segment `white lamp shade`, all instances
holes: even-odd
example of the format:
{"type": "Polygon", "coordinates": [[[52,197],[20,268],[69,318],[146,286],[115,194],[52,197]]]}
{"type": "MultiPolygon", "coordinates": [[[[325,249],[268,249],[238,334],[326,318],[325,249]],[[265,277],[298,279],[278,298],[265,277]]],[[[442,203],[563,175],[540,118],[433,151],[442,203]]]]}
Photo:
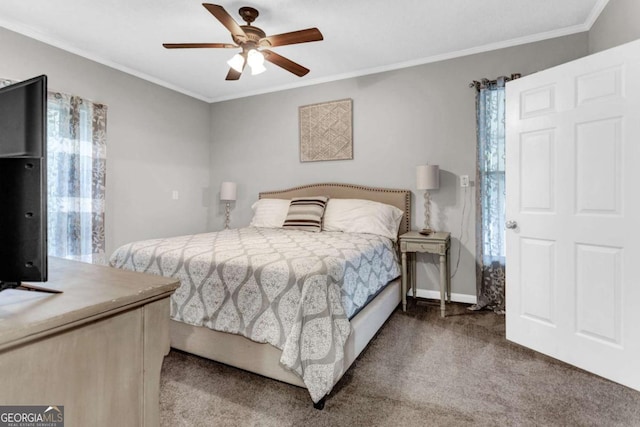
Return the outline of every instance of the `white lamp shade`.
{"type": "Polygon", "coordinates": [[[418,165],[416,178],[417,176],[416,184],[418,190],[431,190],[439,188],[439,165],[418,165]]]}
{"type": "Polygon", "coordinates": [[[244,67],[245,62],[245,58],[240,54],[236,54],[226,63],[237,72],[242,72],[244,67]]]}
{"type": "Polygon", "coordinates": [[[250,67],[251,67],[252,75],[260,74],[267,70],[264,66],[264,57],[262,53],[254,49],[250,49],[248,53],[247,62],[250,67]]]}
{"type": "Polygon", "coordinates": [[[250,49],[248,53],[247,60],[248,65],[252,67],[259,65],[262,65],[264,62],[264,57],[262,53],[254,49],[250,49]]]}
{"type": "Polygon", "coordinates": [[[257,75],[263,73],[265,70],[266,72],[266,67],[262,64],[259,64],[251,66],[251,74],[253,75],[257,75]]]}
{"type": "Polygon", "coordinates": [[[224,182],[221,184],[220,195],[220,199],[222,200],[231,201],[235,201],[236,199],[236,183],[232,182],[224,182]]]}

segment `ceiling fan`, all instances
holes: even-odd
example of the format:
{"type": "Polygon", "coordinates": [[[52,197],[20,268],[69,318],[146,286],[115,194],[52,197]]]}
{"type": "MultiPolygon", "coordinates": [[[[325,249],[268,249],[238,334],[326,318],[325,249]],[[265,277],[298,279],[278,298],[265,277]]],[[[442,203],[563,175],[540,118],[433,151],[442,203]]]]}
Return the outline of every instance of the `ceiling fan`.
{"type": "Polygon", "coordinates": [[[204,7],[228,29],[235,44],[225,43],[164,43],[163,46],[168,49],[185,48],[239,48],[243,49],[226,63],[231,67],[225,80],[238,80],[247,64],[251,67],[252,75],[260,74],[266,70],[263,64],[266,60],[300,77],[306,75],[310,70],[266,48],[324,40],[321,32],[316,28],[312,28],[270,36],[266,36],[263,30],[250,24],[259,16],[258,10],[247,6],[239,8],[239,14],[247,25],[239,25],[225,10],[222,6],[203,2],[204,7]]]}

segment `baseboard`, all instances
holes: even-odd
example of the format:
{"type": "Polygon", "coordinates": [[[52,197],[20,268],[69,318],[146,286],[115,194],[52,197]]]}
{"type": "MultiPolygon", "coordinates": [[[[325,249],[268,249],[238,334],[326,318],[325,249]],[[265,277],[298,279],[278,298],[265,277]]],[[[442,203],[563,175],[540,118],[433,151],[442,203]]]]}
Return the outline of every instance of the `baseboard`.
{"type": "MultiPolygon", "coordinates": [[[[461,294],[455,293],[451,293],[451,302],[457,302],[470,304],[474,304],[478,301],[476,295],[461,294]]],[[[416,296],[420,298],[440,300],[440,293],[439,291],[420,289],[416,289],[416,296]]],[[[410,289],[407,294],[409,296],[413,296],[410,289]]]]}

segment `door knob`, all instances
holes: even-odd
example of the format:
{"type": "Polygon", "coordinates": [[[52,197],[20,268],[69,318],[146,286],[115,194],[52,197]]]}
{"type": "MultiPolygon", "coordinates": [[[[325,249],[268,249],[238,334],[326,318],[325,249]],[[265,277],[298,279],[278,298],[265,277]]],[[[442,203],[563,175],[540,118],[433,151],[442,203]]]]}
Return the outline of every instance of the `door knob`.
{"type": "Polygon", "coordinates": [[[517,228],[518,225],[516,221],[507,221],[506,224],[506,228],[509,229],[513,229],[517,228]]]}

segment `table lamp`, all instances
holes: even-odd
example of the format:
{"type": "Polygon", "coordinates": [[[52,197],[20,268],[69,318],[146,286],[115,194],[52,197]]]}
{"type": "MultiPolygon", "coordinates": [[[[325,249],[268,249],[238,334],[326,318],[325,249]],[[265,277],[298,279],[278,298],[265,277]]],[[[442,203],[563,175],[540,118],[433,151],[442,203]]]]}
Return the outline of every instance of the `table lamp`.
{"type": "Polygon", "coordinates": [[[439,189],[439,165],[428,165],[421,165],[417,166],[417,190],[425,190],[424,196],[425,202],[424,200],[425,216],[424,229],[419,232],[420,234],[429,235],[435,231],[430,226],[430,197],[429,190],[439,189]]]}
{"type": "Polygon", "coordinates": [[[222,182],[220,192],[220,200],[226,202],[226,206],[225,211],[226,215],[225,224],[225,229],[229,229],[230,215],[230,202],[236,200],[236,183],[232,182],[222,182]]]}

